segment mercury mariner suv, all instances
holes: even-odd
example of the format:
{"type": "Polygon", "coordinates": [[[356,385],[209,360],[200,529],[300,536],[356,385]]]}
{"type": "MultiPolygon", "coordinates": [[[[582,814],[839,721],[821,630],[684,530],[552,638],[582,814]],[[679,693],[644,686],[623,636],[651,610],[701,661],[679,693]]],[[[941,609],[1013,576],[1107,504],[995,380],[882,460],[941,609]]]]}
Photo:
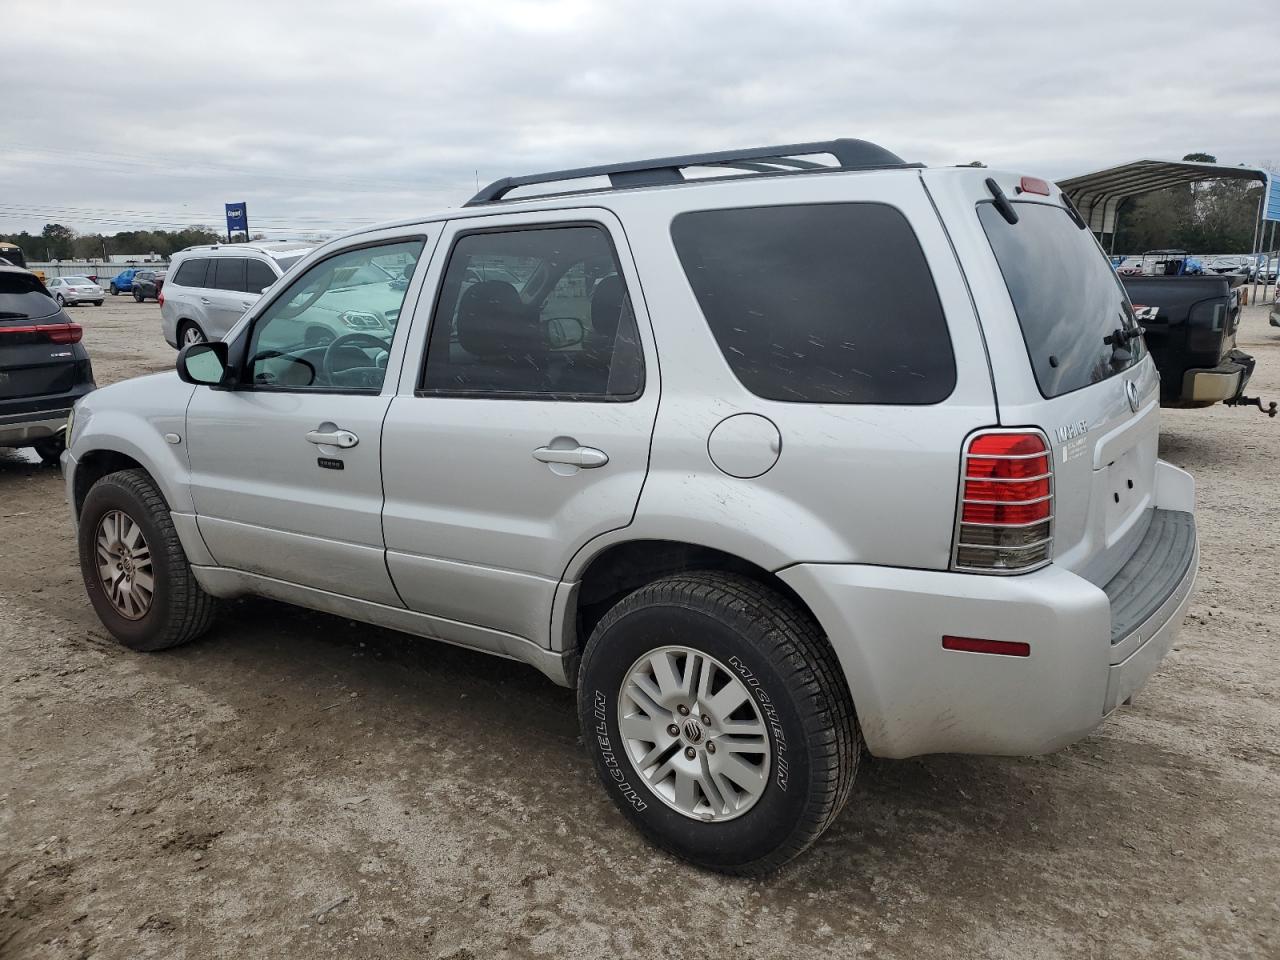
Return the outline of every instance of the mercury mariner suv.
{"type": "Polygon", "coordinates": [[[627,818],[657,844],[705,867],[733,873],[768,872],[812,844],[845,806],[863,753],[892,759],[937,752],[1019,755],[1051,752],[1086,735],[1145,683],[1176,638],[1199,561],[1191,476],[1157,459],[1159,379],[1122,286],[1086,225],[1056,187],[1038,178],[975,168],[924,169],[866,141],[835,140],[624,163],[498,180],[458,209],[361,230],[313,250],[218,341],[185,345],[172,372],[109,385],[77,403],[63,464],[87,593],[105,626],[129,648],[159,651],[208,631],[219,599],[256,594],[525,662],[576,691],[583,737],[606,791],[627,818]]]}

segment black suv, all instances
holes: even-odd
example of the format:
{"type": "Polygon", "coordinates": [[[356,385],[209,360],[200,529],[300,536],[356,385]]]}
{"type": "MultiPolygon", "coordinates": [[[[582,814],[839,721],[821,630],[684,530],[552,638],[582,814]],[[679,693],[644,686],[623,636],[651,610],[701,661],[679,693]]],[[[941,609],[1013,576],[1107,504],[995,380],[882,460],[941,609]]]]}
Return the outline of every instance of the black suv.
{"type": "Polygon", "coordinates": [[[64,447],[66,420],[75,401],[95,388],[90,360],[81,342],[83,327],[71,322],[35,275],[17,267],[0,266],[0,447],[33,447],[45,463],[56,463],[64,447]]]}
{"type": "Polygon", "coordinates": [[[158,299],[166,276],[166,271],[140,270],[133,276],[132,287],[132,294],[136,302],[142,302],[146,299],[158,299]]]}

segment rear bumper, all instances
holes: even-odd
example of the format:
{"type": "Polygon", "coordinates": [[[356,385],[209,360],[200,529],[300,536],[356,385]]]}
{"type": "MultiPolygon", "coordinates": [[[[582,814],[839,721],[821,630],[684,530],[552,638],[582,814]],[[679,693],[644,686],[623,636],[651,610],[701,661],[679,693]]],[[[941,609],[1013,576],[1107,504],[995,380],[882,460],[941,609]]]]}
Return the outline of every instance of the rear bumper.
{"type": "Polygon", "coordinates": [[[797,565],[778,574],[811,605],[830,638],[848,680],[865,740],[873,755],[896,758],[941,752],[1018,755],[1049,753],[1081,738],[1142,687],[1174,643],[1191,596],[1198,565],[1198,544],[1193,525],[1177,577],[1136,578],[1131,590],[1110,598],[1104,589],[1055,564],[1022,577],[999,577],[852,565],[797,565]],[[944,635],[1030,643],[1030,656],[1018,657],[944,650],[940,641],[944,635]],[[1122,618],[1124,607],[1140,609],[1141,619],[1114,639],[1113,621],[1122,618]],[[1134,597],[1132,590],[1159,593],[1134,597]]]}
{"type": "Polygon", "coordinates": [[[65,430],[70,408],[65,410],[26,414],[15,417],[0,417],[0,447],[17,447],[30,445],[40,440],[55,436],[65,430]]]}
{"type": "Polygon", "coordinates": [[[1253,372],[1255,361],[1253,357],[1238,351],[1233,351],[1215,368],[1187,370],[1184,374],[1180,400],[1188,403],[1205,404],[1234,399],[1243,392],[1253,372]]]}

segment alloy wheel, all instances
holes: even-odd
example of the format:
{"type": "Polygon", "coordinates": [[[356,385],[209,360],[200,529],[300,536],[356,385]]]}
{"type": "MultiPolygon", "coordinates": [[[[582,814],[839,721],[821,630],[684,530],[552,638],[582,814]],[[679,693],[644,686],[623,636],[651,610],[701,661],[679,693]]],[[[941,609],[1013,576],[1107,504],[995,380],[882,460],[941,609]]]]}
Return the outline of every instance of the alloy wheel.
{"type": "Polygon", "coordinates": [[[718,660],[689,646],[666,646],[644,654],[624,675],[618,706],[618,724],[628,755],[652,792],[666,805],[690,818],[705,822],[723,822],[748,812],[763,795],[769,779],[771,759],[769,732],[754,695],[741,678],[718,660]]]}
{"type": "Polygon", "coordinates": [[[117,613],[129,620],[140,620],[150,610],[155,592],[154,574],[150,550],[139,524],[121,510],[108,510],[98,522],[95,540],[99,579],[108,600],[117,613]]]}

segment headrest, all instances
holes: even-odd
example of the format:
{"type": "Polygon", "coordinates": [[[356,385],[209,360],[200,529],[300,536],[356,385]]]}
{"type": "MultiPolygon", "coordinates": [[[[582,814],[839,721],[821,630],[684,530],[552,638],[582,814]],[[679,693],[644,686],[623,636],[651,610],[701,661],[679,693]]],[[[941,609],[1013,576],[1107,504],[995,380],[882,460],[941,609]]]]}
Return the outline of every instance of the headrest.
{"type": "Polygon", "coordinates": [[[617,331],[627,293],[625,285],[621,277],[615,273],[598,281],[592,292],[590,302],[590,313],[593,337],[613,337],[617,331]]]}
{"type": "Polygon", "coordinates": [[[508,355],[514,352],[530,349],[534,344],[524,342],[530,337],[527,311],[514,286],[506,281],[492,280],[475,283],[464,292],[460,301],[456,327],[459,344],[473,356],[487,358],[508,355]]]}

